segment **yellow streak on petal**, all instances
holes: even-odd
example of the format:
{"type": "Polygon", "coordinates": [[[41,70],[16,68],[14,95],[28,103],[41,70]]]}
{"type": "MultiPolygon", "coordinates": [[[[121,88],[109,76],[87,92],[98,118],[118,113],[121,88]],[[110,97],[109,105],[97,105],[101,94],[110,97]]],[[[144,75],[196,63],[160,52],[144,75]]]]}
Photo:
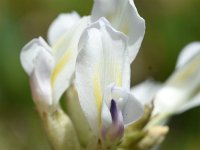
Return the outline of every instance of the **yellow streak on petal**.
{"type": "Polygon", "coordinates": [[[73,52],[71,50],[67,50],[67,51],[60,60],[55,67],[51,77],[51,82],[52,88],[54,86],[56,79],[57,78],[59,74],[67,63],[68,63],[73,56],[73,52]]]}
{"type": "Polygon", "coordinates": [[[122,29],[122,32],[126,35],[128,35],[129,31],[129,30],[128,26],[124,26],[122,29]]]}
{"type": "Polygon", "coordinates": [[[93,83],[94,91],[94,95],[96,99],[96,102],[98,111],[99,125],[101,124],[101,116],[102,102],[102,93],[101,89],[100,78],[98,74],[98,71],[95,75],[94,73],[93,83]]]}
{"type": "Polygon", "coordinates": [[[60,49],[64,42],[66,42],[67,39],[63,38],[65,37],[65,34],[63,35],[56,40],[53,44],[52,47],[53,53],[55,53],[60,49]]]}
{"type": "Polygon", "coordinates": [[[179,71],[177,71],[177,75],[170,79],[172,80],[169,80],[169,84],[175,84],[179,86],[183,86],[184,83],[185,85],[186,80],[188,83],[192,77],[192,76],[198,72],[198,70],[200,62],[200,56],[196,56],[193,60],[184,67],[179,71]]]}

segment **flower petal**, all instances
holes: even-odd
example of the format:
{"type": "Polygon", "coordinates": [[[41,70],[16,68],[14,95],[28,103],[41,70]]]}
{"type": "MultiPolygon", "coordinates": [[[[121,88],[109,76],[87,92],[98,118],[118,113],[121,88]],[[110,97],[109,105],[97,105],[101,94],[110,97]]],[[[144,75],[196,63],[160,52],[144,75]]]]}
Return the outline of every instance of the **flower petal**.
{"type": "Polygon", "coordinates": [[[136,56],[138,52],[142,42],[144,36],[145,30],[145,23],[144,19],[140,17],[135,6],[134,2],[131,0],[95,0],[91,18],[93,22],[97,20],[101,17],[106,17],[111,23],[114,28],[122,32],[128,36],[129,40],[128,42],[129,46],[129,50],[130,62],[132,62],[136,56]]]}
{"type": "Polygon", "coordinates": [[[182,106],[180,108],[177,112],[178,113],[182,113],[186,111],[195,107],[196,107],[200,106],[200,93],[195,96],[189,101],[188,101],[182,106]]]}
{"type": "Polygon", "coordinates": [[[111,127],[110,126],[112,125],[112,118],[109,107],[104,101],[102,101],[102,105],[101,118],[101,126],[103,129],[107,129],[111,127]]]}
{"type": "Polygon", "coordinates": [[[29,76],[33,72],[35,65],[36,61],[36,57],[42,52],[48,54],[46,55],[51,55],[51,49],[43,39],[44,38],[38,37],[40,38],[34,39],[27,44],[23,47],[21,52],[20,55],[20,60],[23,68],[29,76]]]}
{"type": "Polygon", "coordinates": [[[31,87],[33,98],[36,104],[42,109],[45,109],[42,107],[46,107],[53,104],[52,98],[52,94],[50,81],[52,70],[54,66],[54,61],[52,56],[49,50],[50,49],[42,38],[37,38],[39,39],[35,39],[30,42],[22,49],[21,56],[20,55],[22,65],[25,71],[29,74],[31,87]]]}
{"type": "Polygon", "coordinates": [[[151,103],[156,93],[161,87],[162,86],[161,83],[155,81],[151,79],[148,79],[139,84],[131,88],[131,92],[136,98],[137,99],[144,105],[151,103]]]}
{"type": "Polygon", "coordinates": [[[179,55],[178,60],[176,66],[177,69],[182,67],[186,64],[194,57],[200,53],[200,42],[195,42],[188,44],[181,52],[179,55]]]}
{"type": "Polygon", "coordinates": [[[52,23],[49,28],[48,33],[48,40],[51,45],[60,37],[65,33],[68,33],[74,24],[78,22],[80,19],[80,15],[75,12],[71,12],[73,13],[64,13],[59,15],[52,23]]]}
{"type": "Polygon", "coordinates": [[[162,88],[158,92],[156,95],[155,100],[155,108],[154,113],[164,112],[177,113],[175,112],[184,105],[191,97],[194,93],[200,86],[200,53],[198,53],[183,66],[179,69],[175,71],[162,88]]]}
{"type": "Polygon", "coordinates": [[[68,88],[72,81],[75,70],[75,64],[78,51],[78,43],[81,35],[83,31],[87,26],[90,19],[89,17],[84,17],[70,29],[70,31],[66,33],[61,37],[52,45],[53,53],[56,64],[52,74],[51,80],[51,84],[53,88],[53,100],[58,101],[63,93],[68,88]]]}
{"type": "Polygon", "coordinates": [[[135,97],[129,92],[125,90],[120,88],[114,87],[112,90],[112,95],[113,99],[117,102],[122,111],[123,120],[125,125],[128,125],[138,120],[143,114],[143,107],[139,101],[135,99],[135,97]]]}
{"type": "Polygon", "coordinates": [[[109,23],[103,18],[93,24],[89,27],[87,29],[83,34],[80,41],[79,46],[80,51],[78,55],[76,67],[76,85],[79,97],[80,103],[91,127],[93,131],[97,133],[99,128],[98,128],[101,122],[101,114],[103,93],[107,86],[109,86],[112,82],[119,86],[123,86],[123,75],[124,65],[127,61],[128,56],[126,50],[126,38],[120,33],[112,29],[109,23]]]}

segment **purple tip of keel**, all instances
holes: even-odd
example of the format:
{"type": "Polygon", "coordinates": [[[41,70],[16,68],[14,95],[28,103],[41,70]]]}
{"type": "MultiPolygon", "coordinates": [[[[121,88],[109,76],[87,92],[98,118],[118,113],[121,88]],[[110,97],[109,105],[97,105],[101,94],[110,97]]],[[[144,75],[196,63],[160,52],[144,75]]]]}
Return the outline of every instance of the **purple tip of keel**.
{"type": "Polygon", "coordinates": [[[112,119],[112,123],[109,127],[103,128],[102,127],[102,131],[101,129],[103,139],[110,142],[115,142],[119,140],[120,140],[123,135],[124,131],[124,126],[122,113],[120,109],[119,109],[117,104],[115,100],[112,99],[111,101],[110,110],[111,115],[112,119]]]}
{"type": "Polygon", "coordinates": [[[123,134],[124,130],[124,128],[123,117],[120,109],[119,109],[115,100],[111,100],[111,104],[110,111],[112,119],[112,129],[111,129],[113,136],[119,136],[119,137],[123,134]]]}
{"type": "Polygon", "coordinates": [[[113,123],[117,122],[118,120],[118,113],[119,115],[117,105],[115,101],[116,100],[111,100],[111,102],[110,111],[113,123]]]}

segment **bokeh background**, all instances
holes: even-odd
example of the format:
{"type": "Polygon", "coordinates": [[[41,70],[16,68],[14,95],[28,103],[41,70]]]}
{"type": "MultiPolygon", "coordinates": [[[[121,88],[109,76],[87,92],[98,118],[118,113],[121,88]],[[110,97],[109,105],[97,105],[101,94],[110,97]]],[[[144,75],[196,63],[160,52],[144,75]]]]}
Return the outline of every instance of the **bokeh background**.
{"type": "MultiPolygon", "coordinates": [[[[21,67],[19,60],[19,54],[22,47],[30,40],[35,37],[42,36],[46,38],[46,33],[49,25],[54,18],[61,12],[70,12],[75,10],[82,15],[89,15],[92,7],[93,0],[0,0],[0,150],[50,150],[49,146],[44,134],[41,123],[37,114],[33,103],[31,97],[28,79],[21,67]]],[[[147,27],[144,42],[137,58],[132,66],[132,85],[136,84],[151,76],[155,79],[162,82],[166,80],[173,71],[177,56],[181,49],[187,44],[192,41],[200,41],[200,0],[135,0],[136,5],[140,14],[145,18],[147,27]]],[[[165,141],[161,146],[161,150],[200,150],[200,109],[196,108],[178,116],[173,117],[169,124],[171,130],[165,141]]]]}

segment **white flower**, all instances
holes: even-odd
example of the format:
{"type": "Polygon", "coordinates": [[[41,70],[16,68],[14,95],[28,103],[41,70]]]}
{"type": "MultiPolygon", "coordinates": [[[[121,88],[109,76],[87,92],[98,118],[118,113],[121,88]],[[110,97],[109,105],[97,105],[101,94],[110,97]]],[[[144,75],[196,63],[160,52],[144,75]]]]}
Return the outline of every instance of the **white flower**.
{"type": "Polygon", "coordinates": [[[101,18],[101,19],[94,23],[89,26],[85,31],[81,37],[79,44],[79,48],[80,52],[78,54],[76,66],[75,77],[75,84],[78,93],[80,104],[86,117],[93,132],[97,138],[101,138],[102,141],[114,141],[118,139],[123,135],[124,125],[127,125],[139,119],[143,113],[143,108],[141,104],[133,97],[129,90],[130,84],[130,71],[129,52],[127,49],[127,38],[121,33],[112,28],[112,27],[109,23],[105,18],[101,18]]]}
{"type": "Polygon", "coordinates": [[[188,45],[184,48],[180,54],[177,62],[176,69],[172,75],[158,92],[155,97],[155,108],[154,113],[168,113],[172,114],[177,113],[181,113],[187,110],[200,105],[200,89],[199,91],[200,85],[200,42],[195,42],[188,45]]]}
{"type": "Polygon", "coordinates": [[[69,86],[73,77],[75,68],[76,57],[78,52],[77,48],[78,46],[79,39],[83,31],[87,26],[90,19],[89,17],[85,17],[81,18],[74,12],[70,14],[62,14],[54,21],[50,27],[48,34],[48,38],[51,45],[50,46],[41,38],[34,39],[30,42],[22,49],[20,57],[23,68],[30,77],[30,81],[32,92],[33,98],[35,102],[41,109],[45,109],[50,106],[54,106],[58,105],[59,100],[61,96],[64,92],[69,86]]]}
{"type": "MultiPolygon", "coordinates": [[[[79,99],[82,111],[83,109],[84,117],[81,113],[80,118],[86,118],[96,138],[96,142],[100,138],[103,142],[110,141],[108,142],[118,141],[123,135],[124,127],[139,119],[143,113],[143,106],[134,98],[130,92],[130,65],[136,56],[144,36],[145,25],[144,21],[139,15],[134,4],[131,0],[118,0],[106,1],[96,0],[93,9],[91,17],[85,17],[81,18],[75,11],[70,14],[60,14],[57,18],[51,25],[48,32],[48,37],[49,45],[41,38],[34,39],[23,48],[20,57],[23,68],[30,77],[30,82],[34,101],[40,111],[46,111],[59,105],[59,99],[73,81],[75,72],[76,78],[76,84],[75,84],[79,99]],[[110,22],[103,18],[105,16],[110,22]],[[106,10],[103,9],[106,5],[106,10]]],[[[71,120],[76,123],[78,117],[74,117],[73,110],[69,109],[71,120]]],[[[78,103],[69,103],[71,108],[77,107],[79,109],[78,103]]],[[[88,125],[83,125],[84,127],[76,130],[81,133],[85,133],[83,130],[88,125]]],[[[80,135],[80,141],[87,145],[80,135]]]]}
{"type": "Polygon", "coordinates": [[[154,100],[154,109],[153,114],[167,115],[170,115],[184,112],[192,108],[200,105],[200,89],[199,91],[200,85],[200,42],[193,42],[185,47],[180,54],[177,61],[176,68],[174,72],[171,76],[166,82],[162,84],[156,81],[152,80],[147,80],[133,87],[131,90],[133,94],[140,102],[144,104],[148,104],[154,100]]]}
{"type": "Polygon", "coordinates": [[[98,20],[101,17],[105,17],[111,24],[115,29],[122,32],[126,35],[128,36],[128,42],[129,56],[130,62],[132,62],[136,56],[138,52],[142,42],[144,36],[145,30],[145,23],[144,19],[140,17],[138,13],[134,3],[133,0],[95,0],[93,9],[92,11],[91,20],[94,21],[98,20]]]}

